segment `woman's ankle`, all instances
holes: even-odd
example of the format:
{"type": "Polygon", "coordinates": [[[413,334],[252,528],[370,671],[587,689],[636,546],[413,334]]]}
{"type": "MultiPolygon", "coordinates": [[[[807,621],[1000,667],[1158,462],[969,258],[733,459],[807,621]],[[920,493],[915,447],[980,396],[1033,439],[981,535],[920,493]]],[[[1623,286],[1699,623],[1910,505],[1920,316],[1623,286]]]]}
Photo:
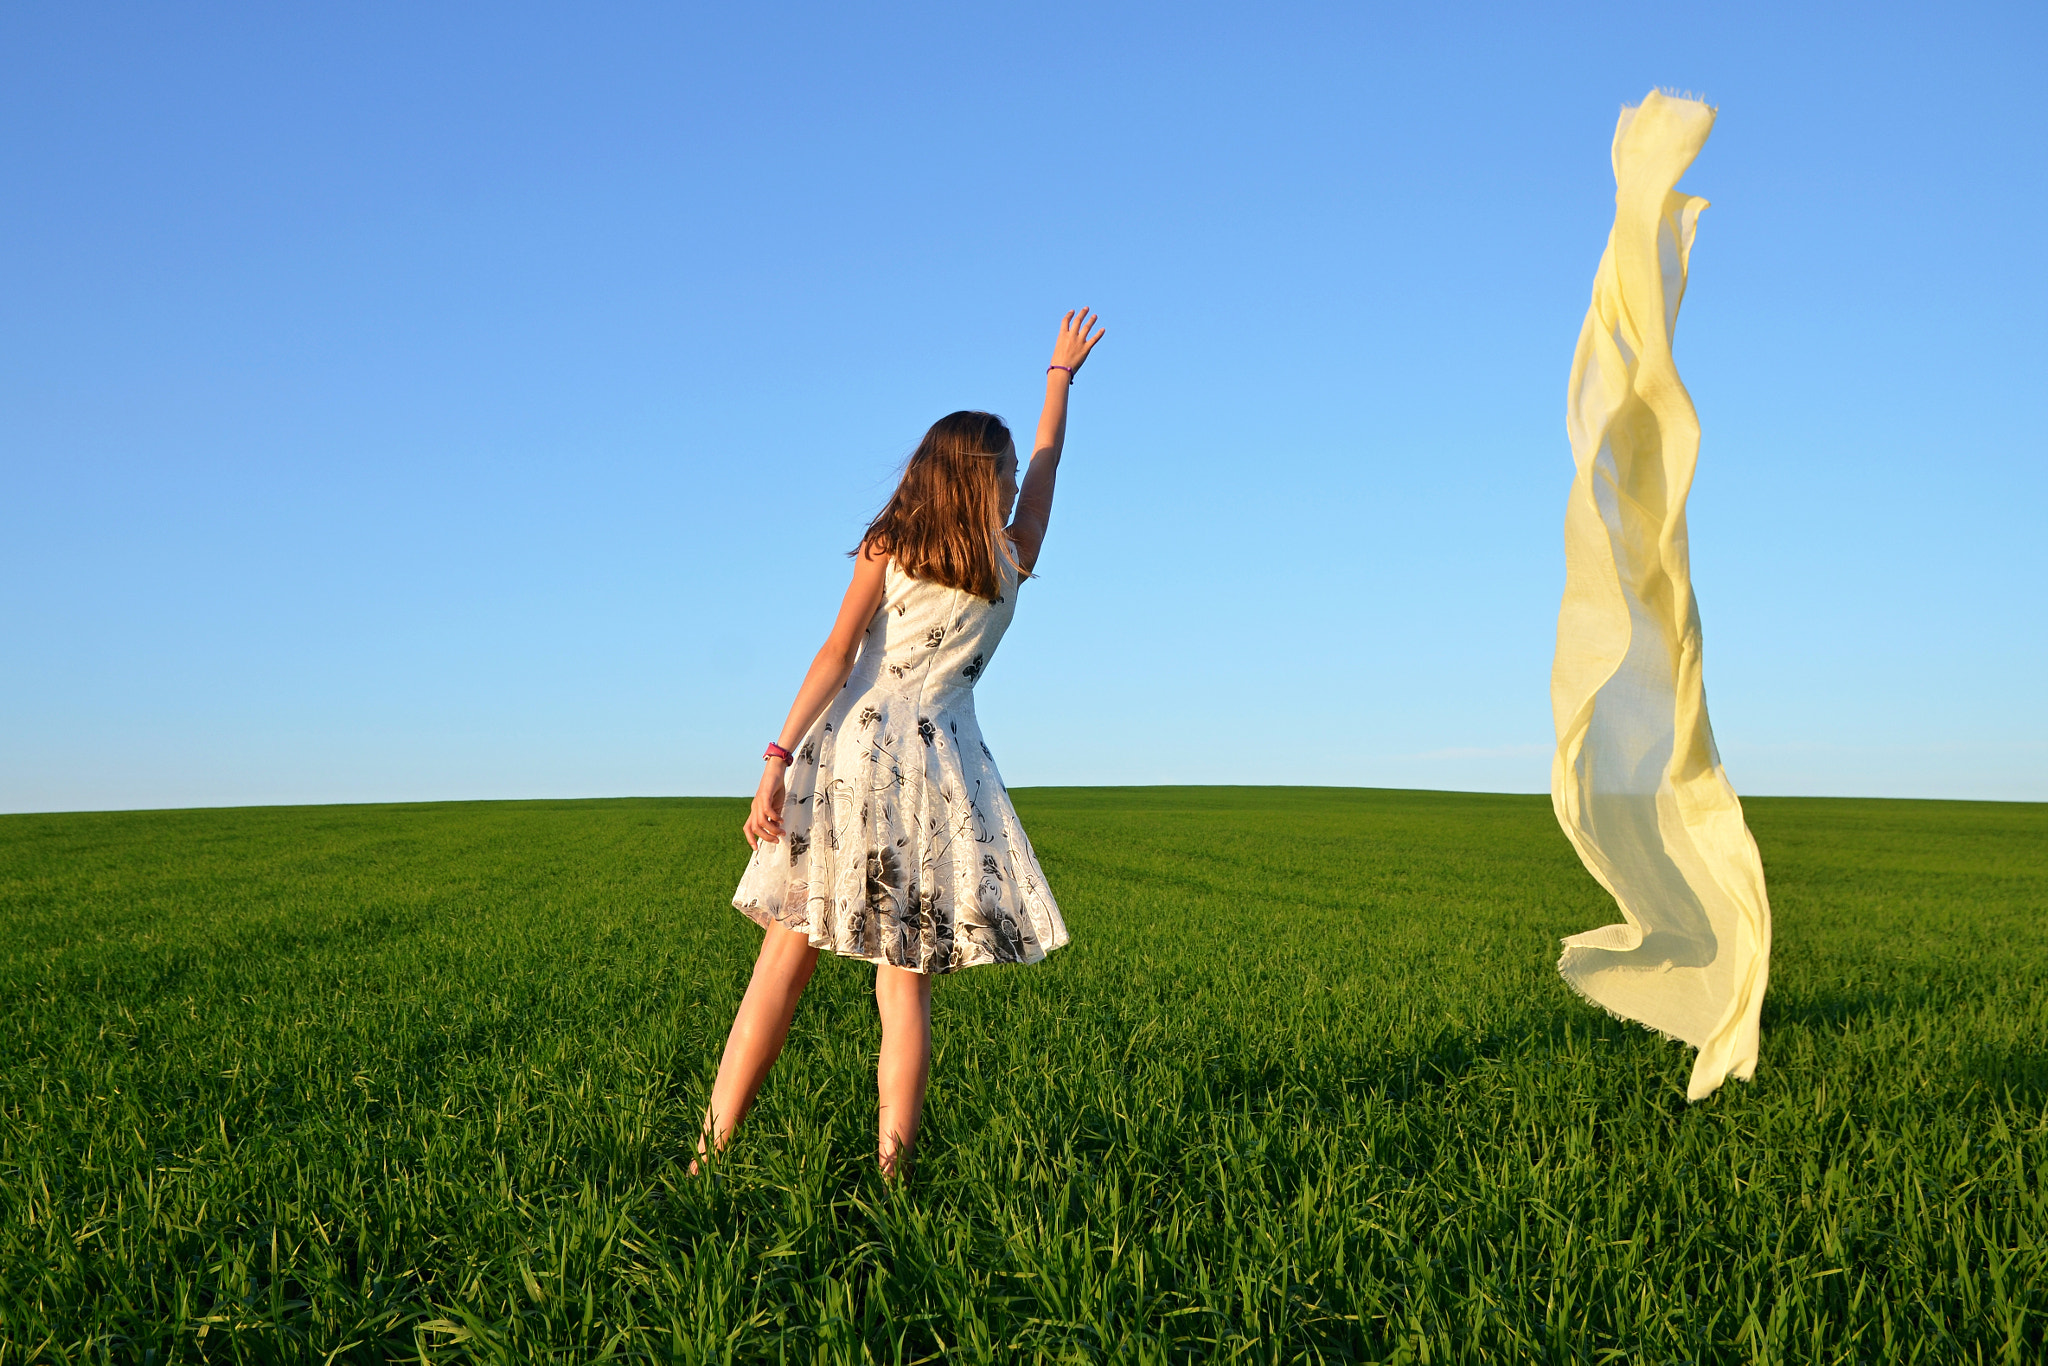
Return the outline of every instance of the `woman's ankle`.
{"type": "Polygon", "coordinates": [[[904,1143],[885,1140],[878,1146],[877,1157],[878,1169],[886,1181],[898,1181],[907,1180],[914,1166],[915,1154],[915,1143],[904,1143]]]}

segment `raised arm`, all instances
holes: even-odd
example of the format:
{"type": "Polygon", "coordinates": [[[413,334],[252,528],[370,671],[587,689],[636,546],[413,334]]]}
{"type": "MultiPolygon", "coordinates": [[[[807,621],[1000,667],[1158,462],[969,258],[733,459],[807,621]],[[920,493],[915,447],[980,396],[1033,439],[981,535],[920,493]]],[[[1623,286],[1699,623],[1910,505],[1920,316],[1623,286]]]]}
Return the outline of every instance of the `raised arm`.
{"type": "Polygon", "coordinates": [[[1099,319],[1086,308],[1068,313],[1063,320],[1046,375],[1046,394],[1029,465],[1021,483],[1016,510],[1009,530],[1022,569],[1028,574],[1036,563],[1048,525],[1065,434],[1069,394],[1073,379],[1105,332],[1099,325],[1099,319]]]}
{"type": "MultiPolygon", "coordinates": [[[[863,635],[882,602],[888,554],[863,545],[857,556],[854,574],[831,632],[810,666],[775,744],[792,751],[845,684],[857,659],[863,635]]],[[[764,770],[744,829],[750,846],[762,842],[779,843],[784,833],[781,815],[785,794],[786,762],[772,757],[764,759],[764,770]]]]}

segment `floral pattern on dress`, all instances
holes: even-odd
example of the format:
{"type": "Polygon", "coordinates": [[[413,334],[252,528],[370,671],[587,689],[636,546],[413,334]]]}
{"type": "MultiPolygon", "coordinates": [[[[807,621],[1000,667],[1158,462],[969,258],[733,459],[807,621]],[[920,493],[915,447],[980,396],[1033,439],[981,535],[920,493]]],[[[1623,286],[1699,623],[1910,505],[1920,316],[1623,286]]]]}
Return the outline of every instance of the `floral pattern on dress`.
{"type": "Polygon", "coordinates": [[[799,744],[787,781],[783,842],[757,848],[734,896],[734,906],[762,925],[781,923],[837,954],[936,973],[985,964],[1037,962],[1069,935],[974,717],[973,691],[1014,615],[1015,570],[1006,568],[1005,592],[993,602],[902,574],[892,562],[885,575],[884,600],[868,628],[849,684],[799,744]]]}

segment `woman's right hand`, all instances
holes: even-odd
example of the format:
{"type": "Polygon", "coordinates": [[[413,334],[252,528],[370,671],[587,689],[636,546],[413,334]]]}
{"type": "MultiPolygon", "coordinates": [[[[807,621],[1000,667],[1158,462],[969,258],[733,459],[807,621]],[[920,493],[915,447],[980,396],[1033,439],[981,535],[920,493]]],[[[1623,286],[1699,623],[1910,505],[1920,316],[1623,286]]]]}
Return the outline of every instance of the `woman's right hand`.
{"type": "Polygon", "coordinates": [[[750,847],[758,849],[761,843],[779,843],[784,833],[781,815],[786,793],[785,782],[786,766],[779,758],[766,761],[763,775],[753,800],[749,816],[743,828],[750,847]]]}
{"type": "Polygon", "coordinates": [[[1070,375],[1076,373],[1105,334],[1099,323],[1099,317],[1084,308],[1065,314],[1053,352],[1052,365],[1067,370],[1070,375]]]}

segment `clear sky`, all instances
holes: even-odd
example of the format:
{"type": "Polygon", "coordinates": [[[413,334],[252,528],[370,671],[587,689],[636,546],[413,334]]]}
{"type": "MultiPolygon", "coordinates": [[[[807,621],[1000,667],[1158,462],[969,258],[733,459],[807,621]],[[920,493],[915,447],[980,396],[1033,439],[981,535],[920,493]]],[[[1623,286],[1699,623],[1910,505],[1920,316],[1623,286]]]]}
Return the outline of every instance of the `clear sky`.
{"type": "Polygon", "coordinates": [[[1722,116],[1684,186],[1707,198],[1676,350],[1705,429],[1690,522],[1714,726],[1738,791],[2048,799],[2042,224],[2048,7],[2013,5],[1134,6],[11,5],[0,21],[0,810],[744,791],[837,607],[852,545],[923,427],[951,408],[992,407],[1029,431],[1056,318],[1075,303],[1100,308],[1110,333],[1080,381],[1051,537],[979,710],[1010,783],[1234,782],[1543,790],[1552,735],[1547,697],[1570,461],[1562,423],[1566,371],[1613,207],[1608,147],[1617,110],[1655,85],[1703,94],[1722,116]]]}

